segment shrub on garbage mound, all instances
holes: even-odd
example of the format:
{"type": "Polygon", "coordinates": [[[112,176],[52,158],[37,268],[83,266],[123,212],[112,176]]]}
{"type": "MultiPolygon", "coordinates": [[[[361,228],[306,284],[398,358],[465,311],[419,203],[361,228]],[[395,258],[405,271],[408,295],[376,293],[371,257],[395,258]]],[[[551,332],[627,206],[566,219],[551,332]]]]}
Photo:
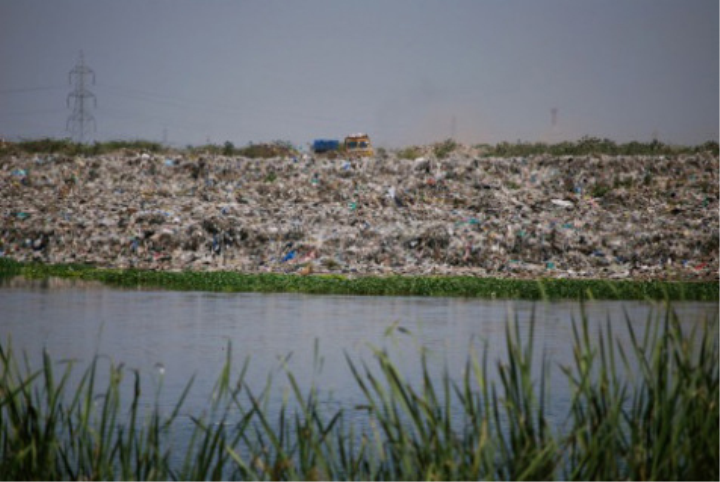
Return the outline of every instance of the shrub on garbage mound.
{"type": "Polygon", "coordinates": [[[0,145],[0,155],[16,155],[21,153],[38,154],[90,155],[99,155],[127,149],[127,150],[144,151],[158,153],[167,149],[159,142],[140,140],[127,141],[123,140],[114,140],[89,144],[80,143],[74,142],[70,139],[43,138],[41,139],[27,140],[16,143],[5,143],[5,145],[0,145]]]}
{"type": "MultiPolygon", "coordinates": [[[[474,146],[488,156],[511,157],[547,154],[552,155],[585,155],[594,154],[617,155],[671,155],[707,152],[717,156],[720,152],[718,141],[710,141],[694,146],[666,144],[657,140],[649,142],[632,141],[625,143],[618,143],[606,138],[585,136],[575,141],[565,141],[553,144],[541,142],[500,142],[496,144],[478,144],[474,146]]],[[[68,138],[42,138],[0,143],[0,155],[24,153],[80,155],[98,155],[125,149],[153,152],[167,152],[171,149],[155,141],[139,140],[112,140],[87,144],[75,142],[68,138]]],[[[295,155],[297,151],[290,142],[277,140],[269,143],[250,143],[246,146],[237,149],[232,142],[228,141],[221,145],[213,144],[186,147],[189,152],[205,152],[214,154],[237,155],[253,158],[267,158],[280,156],[295,155]]],[[[422,156],[424,151],[431,152],[439,159],[445,158],[460,146],[454,139],[448,139],[425,147],[411,146],[396,150],[399,159],[414,159],[422,156]]]]}
{"type": "Polygon", "coordinates": [[[539,155],[546,154],[562,156],[571,155],[585,155],[596,154],[633,156],[638,155],[671,155],[708,152],[718,156],[719,150],[718,141],[709,141],[703,144],[695,146],[687,146],[666,144],[656,140],[649,142],[632,141],[619,144],[609,139],[586,136],[576,141],[567,141],[551,144],[541,142],[529,143],[518,142],[516,143],[502,142],[495,145],[480,145],[488,156],[505,156],[509,157],[539,155]]]}

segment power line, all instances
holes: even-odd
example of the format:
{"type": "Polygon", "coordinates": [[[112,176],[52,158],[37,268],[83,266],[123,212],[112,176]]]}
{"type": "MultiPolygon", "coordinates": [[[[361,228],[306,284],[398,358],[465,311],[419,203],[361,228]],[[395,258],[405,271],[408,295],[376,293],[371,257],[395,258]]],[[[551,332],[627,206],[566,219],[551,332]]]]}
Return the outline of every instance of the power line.
{"type": "Polygon", "coordinates": [[[43,91],[57,90],[65,87],[62,86],[46,86],[44,87],[17,88],[11,89],[0,89],[0,95],[15,94],[29,93],[43,91]]]}
{"type": "Polygon", "coordinates": [[[95,117],[86,110],[86,99],[93,99],[95,107],[97,107],[97,100],[94,94],[85,88],[85,76],[92,76],[92,82],[95,83],[95,75],[94,71],[85,65],[83,52],[81,50],[79,62],[69,73],[69,81],[71,85],[74,81],[75,90],[68,95],[67,100],[68,108],[70,105],[70,98],[74,98],[73,105],[73,112],[68,118],[66,127],[76,142],[83,143],[85,139],[86,129],[86,124],[92,123],[95,131],[96,129],[95,117]]]}
{"type": "MultiPolygon", "coordinates": [[[[37,109],[39,110],[19,111],[3,111],[3,116],[25,116],[53,114],[57,114],[62,112],[66,112],[66,109],[37,109]]],[[[0,122],[13,122],[13,119],[0,119],[0,122]]]]}

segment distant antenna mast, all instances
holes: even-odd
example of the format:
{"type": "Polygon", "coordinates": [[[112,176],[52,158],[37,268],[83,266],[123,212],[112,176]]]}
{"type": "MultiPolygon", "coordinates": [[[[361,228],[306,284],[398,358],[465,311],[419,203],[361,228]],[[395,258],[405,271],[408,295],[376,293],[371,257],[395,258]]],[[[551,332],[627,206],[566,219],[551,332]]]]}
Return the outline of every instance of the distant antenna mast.
{"type": "Polygon", "coordinates": [[[552,128],[556,128],[557,127],[558,113],[558,109],[556,108],[552,108],[551,111],[551,122],[552,128]]]}
{"type": "Polygon", "coordinates": [[[67,106],[70,107],[70,99],[73,98],[73,113],[68,117],[66,128],[71,134],[73,139],[79,143],[84,143],[88,125],[92,123],[94,131],[96,128],[95,117],[87,111],[87,104],[86,100],[93,99],[95,108],[97,105],[97,100],[94,94],[86,89],[86,76],[92,76],[92,83],[95,84],[95,75],[94,71],[85,65],[83,52],[81,50],[79,62],[69,73],[69,83],[74,86],[74,90],[67,96],[67,106]]]}

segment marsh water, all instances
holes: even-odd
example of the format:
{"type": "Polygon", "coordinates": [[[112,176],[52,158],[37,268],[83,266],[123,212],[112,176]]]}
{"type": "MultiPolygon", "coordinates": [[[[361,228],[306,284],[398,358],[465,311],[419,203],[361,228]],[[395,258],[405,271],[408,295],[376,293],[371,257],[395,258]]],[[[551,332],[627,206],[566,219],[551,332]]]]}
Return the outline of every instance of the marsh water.
{"type": "MultiPolygon", "coordinates": [[[[17,354],[25,352],[31,364],[39,363],[44,348],[55,361],[76,360],[81,368],[98,355],[101,365],[122,364],[129,369],[139,369],[146,392],[153,393],[161,388],[160,405],[172,406],[192,376],[196,377],[183,411],[197,414],[207,407],[213,387],[229,355],[235,377],[246,359],[250,359],[245,383],[259,394],[271,377],[278,390],[273,403],[280,403],[289,369],[303,388],[314,385],[336,405],[351,407],[364,402],[349,368],[347,358],[373,366],[372,349],[387,349],[402,374],[410,381],[421,379],[420,351],[426,352],[430,371],[439,376],[444,370],[459,380],[469,357],[487,358],[490,378],[494,378],[495,366],[507,357],[506,336],[508,322],[517,323],[521,337],[527,339],[532,319],[534,323],[533,341],[536,354],[547,356],[551,386],[550,416],[567,413],[570,395],[568,384],[558,367],[572,363],[573,323],[585,316],[592,336],[609,323],[619,343],[628,343],[627,318],[640,335],[650,318],[663,315],[663,304],[633,301],[588,301],[582,306],[576,301],[532,302],[528,301],[449,298],[326,296],[315,295],[193,292],[118,289],[95,283],[56,279],[32,280],[17,278],[0,280],[0,327],[3,345],[10,343],[17,354]]],[[[719,316],[717,303],[679,302],[672,306],[688,329],[698,321],[719,316]]]]}

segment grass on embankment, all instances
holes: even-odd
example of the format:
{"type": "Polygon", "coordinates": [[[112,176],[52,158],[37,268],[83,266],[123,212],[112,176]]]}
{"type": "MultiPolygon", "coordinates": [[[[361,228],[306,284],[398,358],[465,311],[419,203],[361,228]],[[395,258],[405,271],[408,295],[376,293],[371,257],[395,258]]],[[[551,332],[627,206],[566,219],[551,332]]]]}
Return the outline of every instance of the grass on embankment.
{"type": "Polygon", "coordinates": [[[320,275],[302,276],[290,274],[247,274],[223,271],[211,272],[171,272],[128,269],[106,269],[83,265],[64,265],[24,264],[8,259],[0,259],[0,275],[22,275],[28,277],[56,277],[95,280],[121,287],[154,287],[177,290],[240,292],[286,292],[323,294],[398,296],[436,296],[484,298],[542,299],[607,299],[611,300],[652,299],[699,301],[718,301],[718,281],[692,282],[568,279],[549,279],[533,280],[502,278],[483,278],[464,276],[365,276],[352,278],[341,275],[320,275]]]}
{"type": "Polygon", "coordinates": [[[637,320],[625,319],[631,340],[623,346],[615,337],[610,321],[605,329],[590,333],[586,319],[573,324],[573,361],[561,368],[569,384],[569,405],[559,430],[547,416],[554,399],[547,384],[550,361],[533,347],[533,322],[526,337],[515,325],[507,324],[507,359],[489,363],[486,357],[469,356],[462,375],[432,376],[425,350],[418,367],[423,380],[419,387],[407,381],[386,350],[373,349],[371,361],[352,361],[348,355],[349,383],[358,385],[362,395],[355,407],[342,407],[324,403],[324,396],[314,385],[301,387],[286,366],[289,389],[280,407],[269,411],[269,387],[250,387],[245,379],[247,361],[236,373],[228,345],[226,361],[203,413],[184,414],[183,403],[192,381],[168,413],[141,402],[145,387],[140,372],[111,363],[106,375],[94,359],[76,385],[71,383],[72,362],[52,360],[45,352],[39,368],[29,368],[28,358],[16,355],[9,344],[0,343],[0,480],[14,480],[444,480],[719,480],[719,406],[717,319],[701,321],[691,329],[682,325],[669,307],[664,317],[648,319],[644,335],[632,330],[637,320]],[[185,448],[179,450],[174,430],[181,418],[192,423],[185,448]],[[367,424],[357,424],[358,417],[366,417],[367,424]],[[499,377],[487,376],[494,367],[499,377]]]}

